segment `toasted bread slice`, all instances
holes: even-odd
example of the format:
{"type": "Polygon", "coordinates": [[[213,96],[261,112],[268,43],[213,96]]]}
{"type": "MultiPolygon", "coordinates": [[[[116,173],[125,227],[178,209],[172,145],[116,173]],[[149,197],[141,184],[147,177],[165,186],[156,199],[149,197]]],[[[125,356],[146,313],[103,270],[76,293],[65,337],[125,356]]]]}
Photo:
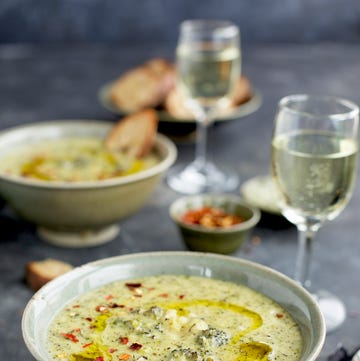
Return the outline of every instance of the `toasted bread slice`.
{"type": "Polygon", "coordinates": [[[117,79],[111,87],[109,93],[110,101],[121,110],[128,113],[133,112],[150,107],[155,107],[162,103],[169,90],[173,87],[175,77],[174,66],[164,59],[160,58],[155,58],[138,67],[132,69],[125,73],[117,79]]]}
{"type": "Polygon", "coordinates": [[[28,263],[26,269],[26,280],[29,286],[35,291],[39,289],[48,282],[65,273],[69,271],[74,268],[69,264],[58,260],[52,259],[46,259],[41,261],[33,261],[28,263]]]}
{"type": "Polygon", "coordinates": [[[185,103],[185,100],[183,96],[176,87],[173,87],[167,95],[164,102],[164,109],[173,117],[177,119],[193,119],[194,117],[193,113],[188,108],[185,103]]]}
{"type": "Polygon", "coordinates": [[[251,98],[252,94],[252,89],[251,84],[248,78],[244,76],[241,76],[237,82],[235,86],[234,91],[232,95],[232,103],[235,107],[236,106],[240,105],[246,102],[251,98]]]}
{"type": "MultiPolygon", "coordinates": [[[[244,103],[250,99],[252,94],[251,91],[251,85],[249,81],[245,76],[241,76],[235,85],[234,90],[230,98],[230,102],[228,106],[219,110],[218,115],[221,116],[225,116],[230,115],[234,111],[235,107],[244,103]]],[[[190,110],[186,107],[184,98],[181,94],[176,87],[175,87],[170,90],[165,99],[164,104],[164,108],[169,114],[175,118],[180,119],[193,119],[194,116],[190,110]]]]}
{"type": "Polygon", "coordinates": [[[145,109],[129,115],[122,119],[111,128],[105,139],[105,147],[112,151],[121,151],[125,152],[131,156],[137,158],[143,157],[151,151],[155,138],[157,132],[158,118],[156,111],[152,109],[145,109]]]}

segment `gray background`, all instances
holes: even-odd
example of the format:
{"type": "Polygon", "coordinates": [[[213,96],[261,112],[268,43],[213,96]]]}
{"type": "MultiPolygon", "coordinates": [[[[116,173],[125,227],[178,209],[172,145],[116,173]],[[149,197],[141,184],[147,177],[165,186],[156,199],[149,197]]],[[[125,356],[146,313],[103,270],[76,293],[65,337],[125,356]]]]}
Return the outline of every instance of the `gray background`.
{"type": "Polygon", "coordinates": [[[224,18],[232,20],[241,27],[243,43],[284,42],[294,42],[298,43],[324,41],[358,42],[360,38],[360,4],[358,0],[0,0],[0,43],[21,42],[34,42],[38,43],[49,42],[102,42],[127,45],[141,42],[148,45],[173,43],[176,39],[179,23],[186,18],[224,18]]]}

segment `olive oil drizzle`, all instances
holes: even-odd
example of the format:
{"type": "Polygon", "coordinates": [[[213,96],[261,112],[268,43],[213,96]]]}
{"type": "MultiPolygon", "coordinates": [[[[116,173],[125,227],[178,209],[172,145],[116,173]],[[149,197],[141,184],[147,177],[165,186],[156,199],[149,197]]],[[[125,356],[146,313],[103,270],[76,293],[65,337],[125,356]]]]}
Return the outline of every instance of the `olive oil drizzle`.
{"type": "Polygon", "coordinates": [[[66,176],[61,175],[65,169],[71,169],[77,173],[82,172],[88,168],[90,164],[96,161],[102,165],[97,171],[95,175],[96,179],[103,179],[123,176],[136,173],[146,169],[146,163],[141,159],[130,158],[125,161],[120,158],[121,153],[111,152],[101,149],[83,147],[79,150],[79,154],[47,154],[44,152],[34,155],[22,164],[20,170],[20,175],[24,177],[45,181],[74,181],[82,179],[72,179],[72,173],[68,171],[66,176]]]}
{"type": "MultiPolygon", "coordinates": [[[[190,301],[166,303],[160,305],[168,309],[176,309],[179,314],[185,316],[188,314],[187,308],[193,306],[198,305],[206,307],[216,307],[241,314],[251,319],[252,323],[249,327],[238,333],[231,338],[230,342],[233,346],[239,343],[244,336],[254,330],[260,327],[263,323],[261,316],[257,313],[242,306],[221,301],[203,300],[194,300],[190,301]]],[[[238,344],[239,354],[233,361],[267,361],[272,349],[271,347],[263,343],[257,342],[248,342],[238,344]]]]}
{"type": "MultiPolygon", "coordinates": [[[[250,318],[252,322],[250,326],[233,336],[230,341],[231,347],[238,349],[238,354],[233,361],[267,361],[268,357],[272,350],[270,346],[259,342],[253,342],[239,343],[245,335],[258,328],[263,324],[263,320],[259,314],[245,307],[222,301],[217,301],[202,299],[197,300],[172,302],[165,302],[157,303],[151,306],[159,306],[168,310],[175,309],[179,316],[185,316],[189,314],[188,308],[195,306],[211,307],[220,308],[228,311],[237,313],[250,318]]],[[[75,353],[70,356],[69,361],[92,361],[99,357],[103,357],[104,361],[113,359],[107,350],[110,348],[95,341],[101,338],[101,334],[105,329],[108,318],[113,316],[111,312],[107,312],[96,317],[91,326],[97,335],[94,337],[94,341],[87,349],[80,353],[75,353]]],[[[228,348],[230,345],[224,345],[223,348],[228,348]]]]}
{"type": "Polygon", "coordinates": [[[225,302],[221,301],[203,300],[190,300],[192,301],[173,302],[161,304],[161,306],[167,309],[176,309],[179,315],[185,315],[189,312],[186,309],[192,306],[196,306],[197,305],[207,307],[214,307],[223,309],[244,315],[252,320],[252,325],[237,334],[232,338],[231,343],[237,343],[241,337],[254,330],[260,327],[263,322],[261,316],[257,313],[246,308],[238,305],[225,302]]]}

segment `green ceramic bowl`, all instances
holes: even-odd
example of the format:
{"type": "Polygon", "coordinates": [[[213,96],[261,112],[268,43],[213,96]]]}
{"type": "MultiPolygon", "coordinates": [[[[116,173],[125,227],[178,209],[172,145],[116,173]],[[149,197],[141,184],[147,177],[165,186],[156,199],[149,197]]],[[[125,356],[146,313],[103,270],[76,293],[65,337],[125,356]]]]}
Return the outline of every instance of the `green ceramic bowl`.
{"type": "MultiPolygon", "coordinates": [[[[69,183],[63,182],[47,182],[0,174],[0,194],[13,209],[23,218],[37,226],[40,236],[51,243],[62,246],[79,247],[96,245],[113,239],[119,231],[118,221],[131,215],[144,206],[160,181],[162,175],[175,161],[177,152],[175,144],[165,136],[158,134],[155,141],[154,148],[160,158],[160,162],[148,169],[132,174],[120,177],[102,180],[69,183]]],[[[64,137],[105,137],[114,123],[97,120],[65,120],[63,121],[50,121],[15,127],[0,132],[0,159],[10,154],[15,149],[22,146],[34,144],[40,141],[56,139],[64,137]]]]}
{"type": "Polygon", "coordinates": [[[42,288],[33,296],[24,310],[22,322],[22,332],[27,347],[35,359],[39,361],[54,361],[46,350],[47,332],[49,325],[57,313],[76,297],[88,291],[114,281],[163,274],[176,274],[209,277],[233,282],[247,286],[271,298],[287,310],[298,324],[303,338],[303,345],[300,361],[315,361],[321,350],[325,339],[325,324],[320,310],[312,296],[294,281],[278,272],[262,265],[228,256],[213,254],[205,254],[194,252],[155,252],[121,256],[105,259],[79,267],[59,277],[42,288]]]}
{"type": "Polygon", "coordinates": [[[170,207],[169,214],[172,219],[178,227],[184,242],[190,250],[228,254],[234,252],[241,247],[250,234],[253,229],[260,219],[260,211],[256,208],[250,206],[239,198],[233,195],[211,194],[200,194],[202,195],[185,196],[176,200],[170,207]],[[201,209],[204,206],[220,208],[229,214],[237,215],[243,217],[245,221],[227,228],[208,228],[203,226],[184,223],[182,220],[183,215],[189,210],[201,209]]]}

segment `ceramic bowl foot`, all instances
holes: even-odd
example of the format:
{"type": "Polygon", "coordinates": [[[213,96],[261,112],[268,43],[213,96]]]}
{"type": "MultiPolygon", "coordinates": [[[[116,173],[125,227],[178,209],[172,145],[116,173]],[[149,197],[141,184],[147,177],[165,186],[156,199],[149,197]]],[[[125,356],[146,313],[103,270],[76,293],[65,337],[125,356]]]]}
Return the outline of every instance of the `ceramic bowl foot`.
{"type": "Polygon", "coordinates": [[[49,243],[57,246],[73,248],[78,248],[95,246],[103,244],[108,242],[112,240],[119,234],[120,230],[120,225],[111,225],[97,230],[86,230],[75,232],[70,232],[58,230],[50,229],[43,227],[38,227],[37,231],[40,237],[45,241],[49,243]]]}

